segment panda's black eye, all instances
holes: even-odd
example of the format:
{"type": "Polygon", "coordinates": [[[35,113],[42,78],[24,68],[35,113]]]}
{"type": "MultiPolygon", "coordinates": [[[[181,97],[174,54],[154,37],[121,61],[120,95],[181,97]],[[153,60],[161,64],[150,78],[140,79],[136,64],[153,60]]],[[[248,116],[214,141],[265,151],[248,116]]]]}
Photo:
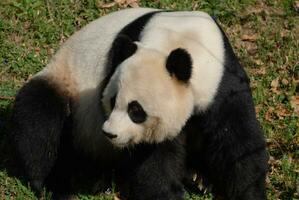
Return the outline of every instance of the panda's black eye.
{"type": "Polygon", "coordinates": [[[146,113],[143,109],[141,105],[136,101],[133,101],[128,104],[128,109],[127,111],[129,116],[134,123],[143,123],[146,119],[147,115],[146,113]]]}

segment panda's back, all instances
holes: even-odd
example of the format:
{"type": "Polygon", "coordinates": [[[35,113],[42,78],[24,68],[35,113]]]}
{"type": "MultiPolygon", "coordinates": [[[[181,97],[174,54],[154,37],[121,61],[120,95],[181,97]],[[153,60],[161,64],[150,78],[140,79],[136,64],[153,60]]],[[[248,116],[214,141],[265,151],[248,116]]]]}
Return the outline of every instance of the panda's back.
{"type": "MultiPolygon", "coordinates": [[[[70,73],[76,84],[77,91],[80,92],[90,88],[97,87],[102,80],[108,57],[108,53],[115,38],[125,26],[147,13],[157,11],[156,9],[144,8],[135,8],[131,9],[127,9],[112,13],[102,17],[92,22],[70,37],[67,41],[56,54],[49,64],[43,71],[52,71],[58,76],[66,73],[70,73]]],[[[209,42],[215,39],[214,35],[211,31],[215,26],[209,15],[203,12],[194,11],[192,12],[160,12],[153,16],[140,33],[140,37],[142,37],[142,43],[163,51],[169,51],[179,45],[189,45],[187,44],[178,44],[184,38],[190,41],[200,42],[204,45],[205,41],[209,42]],[[174,41],[177,36],[180,41],[174,41]],[[201,41],[200,36],[206,39],[201,41]],[[167,48],[163,46],[168,45],[167,48]],[[163,27],[162,31],[159,30],[163,27]]],[[[210,45],[209,48],[216,47],[212,52],[217,52],[217,45],[210,45]]],[[[194,46],[193,42],[190,46],[194,46]]],[[[44,74],[42,72],[38,74],[44,74]]]]}
{"type": "Polygon", "coordinates": [[[137,34],[138,39],[142,44],[154,49],[161,51],[167,54],[173,49],[179,47],[186,48],[192,55],[196,55],[196,59],[193,59],[194,63],[194,74],[191,84],[205,86],[200,92],[196,87],[194,92],[197,100],[196,104],[204,105],[205,103],[210,101],[214,94],[212,94],[206,99],[202,99],[201,96],[206,97],[205,91],[216,91],[217,84],[216,78],[220,80],[223,55],[222,49],[223,49],[220,32],[214,22],[208,14],[201,12],[161,12],[154,9],[144,8],[137,8],[135,9],[128,9],[112,13],[96,20],[77,32],[67,40],[44,70],[37,74],[37,76],[46,76],[53,82],[71,98],[75,104],[73,108],[74,129],[74,141],[90,154],[94,153],[98,154],[104,146],[105,150],[110,145],[102,133],[102,125],[105,120],[103,111],[100,106],[100,86],[107,74],[107,63],[113,42],[118,34],[125,32],[127,34],[137,34]],[[130,24],[148,13],[156,13],[140,23],[139,22],[130,27],[129,30],[123,30],[130,24]],[[214,52],[221,60],[215,60],[210,52],[214,52]],[[216,75],[202,77],[200,74],[206,74],[208,73],[216,75]],[[208,80],[216,84],[206,84],[208,80]]]}
{"type": "Polygon", "coordinates": [[[196,11],[180,11],[178,12],[162,12],[155,15],[151,21],[147,25],[141,35],[141,44],[149,48],[155,49],[167,55],[174,49],[179,48],[186,49],[190,54],[192,58],[192,73],[191,84],[194,96],[196,110],[203,111],[208,107],[215,97],[217,90],[223,74],[225,58],[225,53],[223,35],[219,27],[211,16],[204,12],[196,11]]]}
{"type": "Polygon", "coordinates": [[[107,65],[107,61],[112,44],[117,35],[124,27],[132,22],[136,19],[148,13],[156,11],[155,9],[143,8],[134,8],[115,12],[100,18],[92,22],[73,35],[66,41],[44,69],[32,78],[44,77],[56,86],[60,90],[70,98],[73,104],[71,108],[74,122],[73,130],[75,146],[81,147],[87,154],[92,155],[93,153],[97,154],[102,148],[106,148],[110,145],[101,133],[101,127],[104,120],[104,114],[100,107],[100,95],[99,86],[105,77],[107,65]]]}
{"type": "Polygon", "coordinates": [[[116,36],[123,27],[131,22],[135,19],[149,12],[153,12],[155,9],[143,8],[138,8],[136,9],[128,9],[106,15],[92,22],[70,37],[60,49],[48,65],[40,74],[48,73],[50,71],[54,71],[50,73],[57,73],[54,75],[59,76],[65,73],[70,73],[76,84],[76,88],[79,93],[87,89],[96,87],[103,77],[104,68],[106,63],[108,53],[112,43],[116,36]]]}

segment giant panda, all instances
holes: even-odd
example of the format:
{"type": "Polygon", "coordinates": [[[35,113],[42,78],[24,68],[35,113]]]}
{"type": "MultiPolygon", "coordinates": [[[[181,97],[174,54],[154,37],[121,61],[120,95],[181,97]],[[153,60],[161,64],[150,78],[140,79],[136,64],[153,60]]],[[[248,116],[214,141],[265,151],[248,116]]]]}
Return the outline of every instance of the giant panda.
{"type": "MultiPolygon", "coordinates": [[[[25,175],[34,189],[39,190],[48,184],[47,180],[57,176],[53,171],[62,166],[61,176],[79,164],[75,162],[70,165],[67,161],[75,151],[97,163],[97,170],[108,174],[113,171],[119,179],[115,181],[121,185],[129,199],[183,199],[184,188],[184,180],[191,173],[195,173],[202,178],[204,186],[211,189],[214,196],[232,200],[251,200],[266,199],[265,188],[265,178],[267,170],[267,157],[264,138],[256,117],[247,75],[239,63],[225,35],[215,20],[205,12],[169,12],[146,8],[136,8],[118,11],[100,18],[77,32],[67,40],[45,68],[30,79],[17,94],[12,116],[14,145],[20,162],[24,169],[25,175]]],[[[53,179],[58,182],[51,185],[60,185],[65,180],[53,179]]]]}

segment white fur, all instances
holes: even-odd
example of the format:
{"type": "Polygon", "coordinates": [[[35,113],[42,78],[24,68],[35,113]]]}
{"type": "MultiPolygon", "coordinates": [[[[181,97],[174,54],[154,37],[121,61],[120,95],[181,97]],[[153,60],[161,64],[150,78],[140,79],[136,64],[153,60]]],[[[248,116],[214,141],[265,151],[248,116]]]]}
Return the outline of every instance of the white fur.
{"type": "Polygon", "coordinates": [[[77,123],[75,128],[76,132],[75,142],[81,146],[86,150],[89,150],[88,154],[94,153],[109,157],[113,151],[108,151],[107,147],[111,143],[102,135],[102,126],[104,122],[103,111],[99,107],[100,103],[99,84],[103,79],[104,77],[102,73],[107,60],[107,54],[116,35],[124,26],[140,16],[153,11],[153,9],[129,9],[110,14],[100,18],[87,26],[71,38],[70,44],[67,44],[67,48],[71,48],[75,54],[73,58],[72,66],[74,66],[75,76],[81,87],[80,90],[80,96],[79,105],[75,116],[77,123]],[[101,151],[104,146],[105,152],[101,151]],[[89,98],[89,94],[92,96],[89,98]]]}
{"type": "Polygon", "coordinates": [[[222,34],[212,18],[208,14],[201,12],[196,11],[192,12],[172,12],[160,13],[151,20],[143,32],[141,43],[146,46],[163,52],[167,54],[172,50],[179,47],[186,49],[191,55],[193,62],[193,69],[192,73],[191,86],[193,90],[195,104],[197,111],[204,111],[212,103],[222,77],[224,66],[224,45],[222,39],[222,34]]]}
{"type": "MultiPolygon", "coordinates": [[[[107,107],[111,97],[119,90],[117,104],[103,128],[108,132],[113,132],[119,136],[113,141],[120,146],[130,143],[137,143],[142,141],[151,142],[158,142],[176,136],[192,113],[194,108],[200,111],[205,110],[213,100],[222,76],[224,59],[223,44],[220,31],[212,19],[207,14],[200,12],[167,12],[155,15],[146,26],[142,34],[138,50],[135,55],[128,59],[119,67],[106,88],[103,101],[107,107]],[[165,68],[165,60],[170,51],[179,47],[184,48],[190,53],[193,60],[193,69],[190,87],[181,85],[170,77],[165,68]],[[127,103],[134,99],[138,100],[150,116],[144,124],[135,124],[129,118],[126,112],[127,103]]],[[[113,148],[102,133],[102,126],[104,122],[104,112],[100,106],[99,86],[104,77],[104,67],[106,63],[108,52],[115,37],[123,27],[145,13],[151,12],[155,9],[136,8],[124,10],[101,17],[73,35],[63,46],[44,70],[36,75],[51,77],[74,98],[74,142],[89,154],[106,158],[111,157],[111,151],[106,149],[113,148]]]]}
{"type": "MultiPolygon", "coordinates": [[[[193,101],[193,97],[191,88],[171,77],[167,71],[165,64],[168,55],[156,50],[146,48],[139,44],[137,52],[132,56],[121,64],[118,70],[117,74],[119,74],[117,82],[118,93],[116,101],[116,105],[108,120],[104,124],[103,129],[108,132],[118,136],[111,141],[117,146],[121,146],[143,142],[147,142],[151,143],[158,142],[175,137],[180,131],[192,113],[194,106],[193,101]],[[128,104],[134,100],[138,101],[148,115],[146,122],[139,124],[134,123],[128,116],[127,110],[128,104]]],[[[110,85],[107,88],[107,93],[115,88],[110,85]]]]}
{"type": "Polygon", "coordinates": [[[141,40],[138,44],[138,51],[119,67],[117,79],[113,79],[110,81],[118,81],[118,87],[112,87],[113,83],[107,87],[106,93],[115,93],[115,90],[119,90],[115,108],[111,115],[104,125],[104,130],[118,136],[111,141],[116,145],[122,146],[143,141],[148,142],[159,142],[176,136],[194,111],[205,111],[213,101],[223,74],[224,56],[224,49],[221,32],[211,17],[205,13],[199,12],[169,12],[157,14],[153,17],[146,26],[142,34],[141,40]],[[177,48],[184,48],[191,54],[193,65],[190,87],[171,79],[171,78],[166,70],[165,63],[170,52],[177,48]],[[149,131],[146,129],[147,124],[136,124],[129,119],[127,112],[127,104],[134,100],[139,101],[151,118],[148,120],[157,121],[149,131]]]}
{"type": "Polygon", "coordinates": [[[144,8],[135,8],[133,9],[127,9],[104,16],[92,22],[69,38],[57,53],[48,66],[35,76],[49,76],[49,74],[59,77],[63,68],[67,68],[71,74],[70,77],[76,84],[76,95],[74,119],[74,141],[77,147],[81,147],[87,154],[106,158],[112,156],[110,155],[113,151],[107,150],[112,147],[109,141],[102,135],[102,126],[104,122],[103,112],[100,107],[99,83],[103,80],[104,76],[103,71],[106,63],[108,51],[110,50],[113,41],[119,31],[127,24],[131,22],[135,19],[149,12],[155,11],[154,9],[144,8]],[[62,61],[64,64],[60,65],[62,61]],[[105,151],[100,150],[105,149],[105,151]]]}

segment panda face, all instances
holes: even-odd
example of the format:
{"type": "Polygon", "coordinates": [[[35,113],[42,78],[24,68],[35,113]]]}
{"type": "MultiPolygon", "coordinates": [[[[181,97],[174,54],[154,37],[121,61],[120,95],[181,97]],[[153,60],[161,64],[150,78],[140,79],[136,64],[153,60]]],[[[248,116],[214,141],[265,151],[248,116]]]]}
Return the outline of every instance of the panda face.
{"type": "Polygon", "coordinates": [[[135,54],[123,62],[117,69],[106,88],[104,92],[103,104],[111,110],[109,117],[102,127],[104,132],[114,145],[121,147],[137,144],[142,142],[153,143],[157,143],[175,137],[180,131],[192,113],[194,105],[192,92],[188,82],[191,75],[191,59],[187,52],[181,49],[176,50],[167,55],[155,50],[145,48],[138,44],[138,49],[135,54]],[[181,65],[182,69],[177,69],[181,65]]]}

